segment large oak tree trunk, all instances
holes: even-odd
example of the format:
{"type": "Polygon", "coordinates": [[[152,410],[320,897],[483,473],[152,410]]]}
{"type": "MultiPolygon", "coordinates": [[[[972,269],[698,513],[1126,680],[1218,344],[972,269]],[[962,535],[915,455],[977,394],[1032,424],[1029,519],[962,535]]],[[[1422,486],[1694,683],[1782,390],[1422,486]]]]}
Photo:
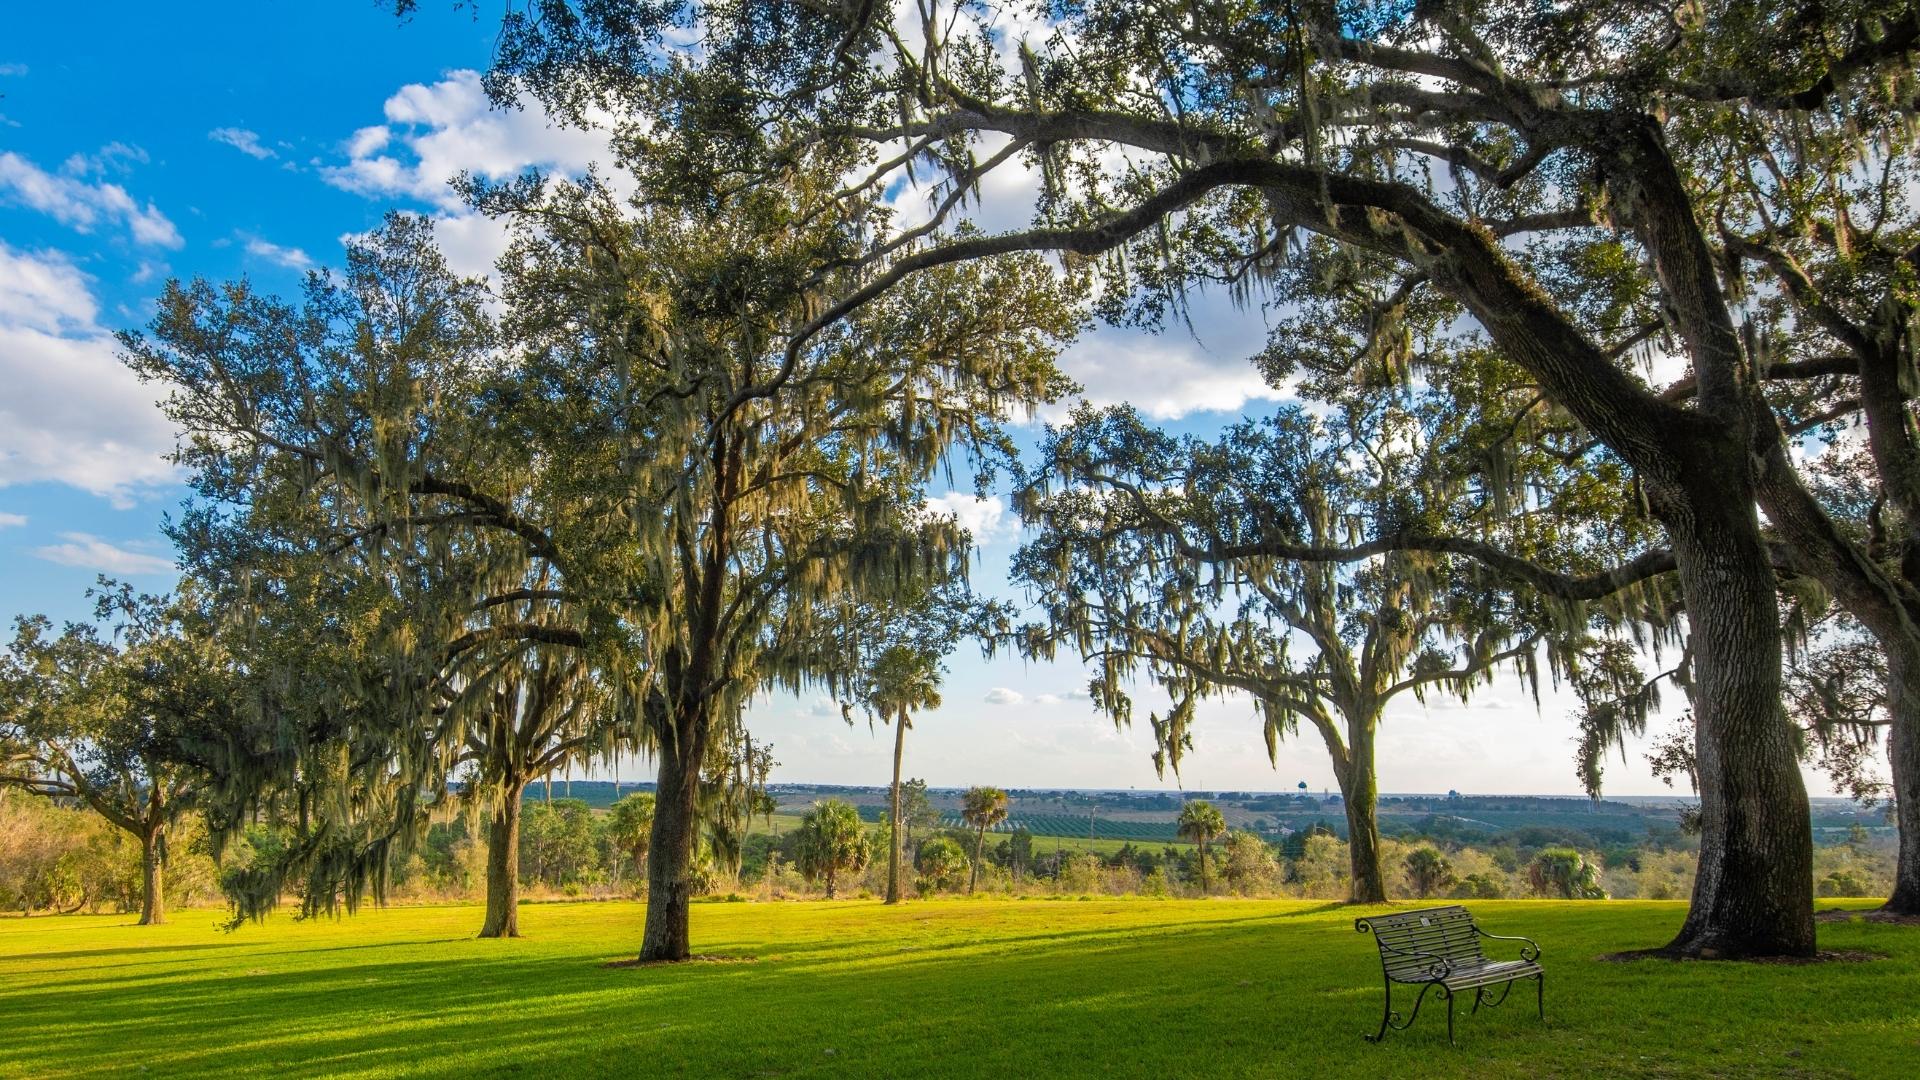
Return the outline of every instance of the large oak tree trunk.
{"type": "Polygon", "coordinates": [[[524,784],[514,783],[502,796],[502,801],[494,811],[489,825],[486,905],[483,927],[478,935],[483,938],[519,938],[517,915],[519,883],[519,835],[524,784]]]}
{"type": "Polygon", "coordinates": [[[704,724],[682,723],[676,725],[681,737],[671,743],[663,742],[659,750],[656,801],[647,866],[649,889],[640,960],[645,962],[686,960],[690,955],[691,866],[698,820],[697,805],[700,763],[704,752],[704,724]]]}
{"type": "Polygon", "coordinates": [[[1667,949],[1680,954],[1708,958],[1812,955],[1815,941],[1812,914],[1812,850],[1809,809],[1794,742],[1781,702],[1780,641],[1773,572],[1759,530],[1745,471],[1728,462],[1724,469],[1697,468],[1683,503],[1670,499],[1662,516],[1670,534],[1687,603],[1693,649],[1696,750],[1701,816],[1701,848],[1692,902],[1684,925],[1667,949]]]}
{"type": "Polygon", "coordinates": [[[142,837],[143,895],[142,912],[137,925],[158,925],[166,922],[164,885],[164,827],[158,827],[142,837]]]}
{"type": "Polygon", "coordinates": [[[1377,818],[1378,781],[1375,772],[1373,735],[1369,728],[1355,732],[1349,753],[1347,769],[1338,776],[1348,828],[1351,879],[1350,900],[1357,903],[1380,903],[1386,900],[1385,875],[1382,867],[1377,818]]]}
{"type": "Polygon", "coordinates": [[[1883,910],[1900,915],[1920,915],[1920,662],[1900,655],[1901,650],[1888,649],[1888,703],[1891,722],[1888,741],[1888,755],[1895,802],[1894,807],[1899,846],[1894,888],[1883,910]]]}
{"type": "Polygon", "coordinates": [[[895,741],[890,799],[890,830],[886,903],[893,904],[900,902],[900,866],[902,854],[902,811],[901,782],[904,736],[906,720],[904,711],[895,720],[895,741]]]}

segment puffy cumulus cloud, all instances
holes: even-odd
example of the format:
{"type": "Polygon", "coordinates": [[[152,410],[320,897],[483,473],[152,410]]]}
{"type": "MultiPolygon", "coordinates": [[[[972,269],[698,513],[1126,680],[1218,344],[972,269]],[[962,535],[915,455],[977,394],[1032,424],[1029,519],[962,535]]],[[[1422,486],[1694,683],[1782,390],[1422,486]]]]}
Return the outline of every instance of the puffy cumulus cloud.
{"type": "Polygon", "coordinates": [[[41,481],[59,481],[128,506],[136,493],[170,482],[176,473],[164,457],[174,446],[174,431],[156,406],[154,394],[118,361],[113,336],[97,323],[98,307],[85,274],[57,252],[20,252],[0,242],[0,384],[8,389],[0,398],[0,486],[41,481]]]}
{"type": "Polygon", "coordinates": [[[988,691],[984,699],[986,703],[998,706],[1009,706],[1019,704],[1025,700],[1023,695],[1019,692],[1010,688],[1002,687],[994,687],[988,691]]]}
{"type": "Polygon", "coordinates": [[[553,124],[537,103],[526,99],[517,110],[493,110],[476,71],[451,71],[438,83],[405,85],[384,103],[385,124],[360,128],[342,145],[348,159],[345,164],[321,167],[321,175],[334,186],[369,196],[414,198],[455,212],[462,204],[448,182],[462,172],[497,180],[516,176],[533,167],[575,174],[610,156],[605,134],[553,124]]]}
{"type": "Polygon", "coordinates": [[[87,174],[100,171],[95,159],[76,154],[59,173],[46,171],[16,152],[0,152],[0,197],[45,214],[80,233],[91,233],[102,226],[123,225],[136,244],[176,249],[184,243],[175,225],[150,202],[141,205],[117,183],[88,181],[87,174]]]}
{"type": "Polygon", "coordinates": [[[1005,502],[998,496],[983,497],[964,492],[953,491],[927,499],[923,511],[931,517],[952,517],[971,534],[976,543],[985,543],[1010,530],[1012,526],[1005,502]]]}
{"type": "Polygon", "coordinates": [[[19,527],[26,525],[29,519],[24,515],[8,512],[0,512],[0,529],[19,527]]]}
{"type": "Polygon", "coordinates": [[[314,261],[303,249],[278,245],[256,236],[243,236],[245,251],[251,255],[290,269],[304,272],[314,267],[314,261]]]}
{"type": "MultiPolygon", "coordinates": [[[[1201,411],[1239,412],[1253,401],[1283,399],[1288,393],[1268,384],[1251,359],[1265,347],[1268,332],[1265,320],[1257,310],[1238,308],[1216,290],[1198,291],[1184,320],[1173,321],[1158,334],[1130,328],[1103,326],[1082,337],[1059,358],[1062,371],[1082,385],[1084,398],[1098,406],[1126,402],[1157,419],[1175,419],[1201,411]]],[[[1067,410],[1057,406],[1041,413],[1048,420],[1060,420],[1067,410]]]]}
{"type": "Polygon", "coordinates": [[[60,533],[62,543],[35,548],[34,554],[43,559],[63,565],[91,569],[110,574],[134,575],[165,574],[176,570],[173,559],[116,545],[91,534],[76,532],[60,533]]]}
{"type": "MultiPolygon", "coordinates": [[[[554,124],[535,100],[523,98],[520,109],[493,110],[475,71],[458,70],[436,83],[405,85],[384,103],[385,123],[361,127],[342,143],[347,163],[319,166],[320,175],[334,186],[371,197],[413,199],[431,206],[437,241],[451,268],[466,276],[491,276],[510,239],[505,223],[469,212],[449,182],[461,172],[499,181],[536,169],[579,176],[595,163],[605,164],[612,158],[605,133],[554,124]]],[[[609,183],[618,188],[625,174],[604,170],[609,183]]]]}
{"type": "Polygon", "coordinates": [[[209,139],[229,146],[248,156],[261,160],[273,159],[278,156],[274,150],[263,145],[258,134],[248,129],[233,127],[222,127],[214,129],[207,134],[209,139]]]}

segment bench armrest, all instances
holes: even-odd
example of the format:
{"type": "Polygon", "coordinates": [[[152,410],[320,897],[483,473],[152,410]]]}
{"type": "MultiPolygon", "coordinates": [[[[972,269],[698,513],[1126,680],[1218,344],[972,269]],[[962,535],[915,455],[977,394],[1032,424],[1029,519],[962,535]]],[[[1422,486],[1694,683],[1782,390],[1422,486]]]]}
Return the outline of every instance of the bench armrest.
{"type": "Polygon", "coordinates": [[[1487,932],[1480,928],[1476,924],[1474,928],[1481,937],[1493,940],[1514,941],[1523,943],[1519,958],[1525,962],[1533,962],[1540,956],[1541,950],[1537,943],[1531,939],[1519,936],[1495,935],[1487,932]]]}

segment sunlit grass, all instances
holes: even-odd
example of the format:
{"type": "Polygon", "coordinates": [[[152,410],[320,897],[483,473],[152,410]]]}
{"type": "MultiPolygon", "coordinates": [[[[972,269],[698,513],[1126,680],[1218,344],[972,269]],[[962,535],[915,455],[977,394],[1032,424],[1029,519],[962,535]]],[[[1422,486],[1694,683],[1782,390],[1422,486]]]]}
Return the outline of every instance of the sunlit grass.
{"type": "Polygon", "coordinates": [[[1548,970],[1548,1022],[1536,1021],[1528,993],[1502,1008],[1460,1019],[1458,1046],[1448,1047],[1439,1011],[1378,1047],[1360,1040],[1378,1025],[1380,982],[1371,942],[1351,928],[1356,909],[1305,901],[951,901],[886,908],[872,902],[697,905],[695,948],[754,962],[609,970],[636,949],[644,910],[636,903],[527,905],[521,941],[476,941],[480,912],[468,906],[392,908],[341,921],[280,918],[226,935],[215,912],[182,912],[166,927],[136,928],[127,917],[0,919],[0,1075],[393,1075],[1054,1076],[1595,1076],[1600,1075],[1909,1076],[1920,1059],[1920,930],[1859,923],[1822,924],[1821,947],[1888,954],[1875,962],[1800,966],[1599,962],[1601,953],[1662,944],[1681,919],[1681,904],[1496,902],[1473,905],[1490,930],[1538,938],[1548,970]]]}

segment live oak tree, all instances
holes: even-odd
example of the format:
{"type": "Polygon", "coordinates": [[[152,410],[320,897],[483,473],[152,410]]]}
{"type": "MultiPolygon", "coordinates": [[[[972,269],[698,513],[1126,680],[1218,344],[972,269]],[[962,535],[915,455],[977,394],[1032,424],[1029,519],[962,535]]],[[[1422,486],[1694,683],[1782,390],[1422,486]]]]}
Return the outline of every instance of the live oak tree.
{"type": "Polygon", "coordinates": [[[304,909],[356,905],[364,887],[382,894],[386,858],[422,836],[430,818],[468,805],[485,818],[489,853],[484,936],[517,936],[518,814],[530,779],[635,742],[620,692],[624,672],[606,651],[590,654],[582,619],[558,586],[565,569],[540,521],[559,516],[533,482],[544,462],[536,449],[497,430],[501,397],[511,393],[482,286],[449,273],[423,220],[397,216],[349,249],[344,276],[312,275],[299,306],[254,293],[248,285],[169,284],[148,334],[124,337],[126,361],[140,374],[169,388],[164,407],[183,431],[179,459],[190,468],[199,501],[174,532],[187,558],[219,583],[237,648],[251,650],[248,706],[215,769],[227,807],[219,837],[264,813],[292,832],[281,863],[234,876],[238,914],[257,917],[276,902],[287,879],[305,883],[304,909]]]}
{"type": "Polygon", "coordinates": [[[1006,791],[990,786],[974,786],[963,793],[961,818],[976,830],[976,842],[970,866],[967,891],[970,896],[976,888],[979,868],[984,854],[984,838],[986,831],[1005,820],[1008,812],[1008,797],[1006,791]]]}
{"type": "Polygon", "coordinates": [[[1443,693],[1463,699],[1507,666],[1538,687],[1541,667],[1576,672],[1591,629],[1641,614],[1663,591],[1652,577],[1671,564],[1657,552],[1623,568],[1603,569],[1643,538],[1629,519],[1603,531],[1588,524],[1596,507],[1619,494],[1618,477],[1559,471],[1551,442],[1519,449],[1488,444],[1490,430],[1511,441],[1535,406],[1524,399],[1490,417],[1462,410],[1457,395],[1432,390],[1395,392],[1373,401],[1347,391],[1325,419],[1287,408],[1265,422],[1232,425],[1216,440],[1176,439],[1153,429],[1128,407],[1079,411],[1043,445],[1041,467],[1015,503],[1040,534],[1015,557],[1014,571],[1045,617],[1022,638],[1027,653],[1047,658],[1068,647],[1094,666],[1093,702],[1121,725],[1132,720],[1131,679],[1143,673],[1171,702],[1151,715],[1157,769],[1178,771],[1200,701],[1232,693],[1250,698],[1271,756],[1304,723],[1317,733],[1329,754],[1347,816],[1353,901],[1382,902],[1387,896],[1376,818],[1375,746],[1385,709],[1398,697],[1443,693]],[[1513,554],[1542,548],[1578,574],[1560,572],[1513,554]],[[1455,557],[1474,551],[1498,562],[1498,570],[1455,557]]]}
{"type": "Polygon", "coordinates": [[[1755,503],[1762,504],[1803,570],[1849,586],[1849,607],[1898,613],[1905,589],[1847,543],[1796,473],[1758,375],[1765,366],[1727,276],[1713,191],[1741,178],[1698,165],[1696,133],[1745,108],[1785,117],[1767,138],[1783,159],[1801,152],[1792,117],[1836,108],[1863,144],[1895,131],[1908,113],[1920,15],[1911,5],[1874,0],[1819,7],[1737,0],[1672,7],[1664,3],[1301,4],[1278,9],[1104,0],[1046,11],[1027,42],[993,32],[997,4],[825,6],[787,0],[701,4],[665,0],[573,5],[557,1],[509,11],[493,78],[496,91],[530,88],[560,109],[612,103],[682,123],[691,150],[751,166],[730,132],[767,130],[744,117],[774,118],[801,143],[842,138],[878,148],[865,191],[909,170],[934,181],[937,217],[954,214],[990,170],[1032,164],[1046,181],[1040,226],[1017,234],[968,236],[913,252],[834,312],[849,311],[931,265],[1017,250],[1055,250],[1100,264],[1123,289],[1174,290],[1205,276],[1286,279],[1300,235],[1313,234],[1394,267],[1373,332],[1390,341],[1400,297],[1430,291],[1448,297],[1555,402],[1628,466],[1672,546],[1693,632],[1703,829],[1701,873],[1674,951],[1703,956],[1806,954],[1813,948],[1807,807],[1780,701],[1776,605],[1755,503]],[[1693,369],[1686,397],[1657,394],[1619,363],[1637,343],[1653,339],[1693,369]],[[674,49],[668,33],[696,18],[705,31],[697,57],[674,49]],[[694,106],[669,112],[649,107],[668,98],[694,106]]]}
{"type": "Polygon", "coordinates": [[[1044,264],[1023,259],[956,267],[816,333],[803,333],[836,298],[855,289],[872,240],[865,227],[882,209],[825,213],[842,171],[835,162],[794,167],[777,181],[739,190],[668,170],[639,138],[627,150],[649,201],[625,208],[598,184],[524,185],[481,194],[482,205],[513,218],[521,232],[504,266],[507,325],[530,388],[518,406],[537,417],[542,447],[571,466],[550,481],[594,504],[564,527],[568,585],[640,672],[639,719],[659,767],[643,960],[684,958],[701,762],[751,697],[767,689],[842,684],[847,657],[824,654],[821,636],[848,606],[910,588],[934,588],[964,576],[968,542],[955,522],[923,515],[924,485],[958,460],[985,463],[1008,454],[1003,417],[1053,397],[1063,388],[1051,354],[1077,324],[1044,264]]]}
{"type": "Polygon", "coordinates": [[[202,614],[190,603],[140,594],[104,579],[96,593],[95,622],[69,624],[57,634],[45,617],[22,617],[0,663],[0,786],[81,803],[139,842],[143,872],[141,926],[166,922],[165,874],[170,829],[193,807],[199,779],[189,747],[221,723],[219,714],[232,706],[233,676],[202,614]]]}
{"type": "Polygon", "coordinates": [[[1866,437],[1814,457],[1818,494],[1840,527],[1822,546],[1798,545],[1794,568],[1821,583],[1872,636],[1884,654],[1887,749],[1900,842],[1896,880],[1887,910],[1920,915],[1920,617],[1920,432],[1916,428],[1913,399],[1920,390],[1920,205],[1915,202],[1914,51],[1920,36],[1920,10],[1908,4],[1854,12],[1859,22],[1851,40],[1836,26],[1824,32],[1848,43],[1825,80],[1812,82],[1788,102],[1740,93],[1716,93],[1716,108],[1685,117],[1692,168],[1727,178],[1704,192],[1702,213],[1713,216],[1730,287],[1743,290],[1759,369],[1803,372],[1817,414],[1850,421],[1866,437]]]}

